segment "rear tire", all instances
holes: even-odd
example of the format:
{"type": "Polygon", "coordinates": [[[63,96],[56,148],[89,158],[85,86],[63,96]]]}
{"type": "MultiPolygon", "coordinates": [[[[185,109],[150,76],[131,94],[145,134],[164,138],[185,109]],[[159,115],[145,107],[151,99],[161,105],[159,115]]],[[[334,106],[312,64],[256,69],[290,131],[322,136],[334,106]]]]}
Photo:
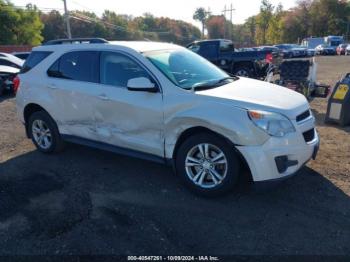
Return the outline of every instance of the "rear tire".
{"type": "Polygon", "coordinates": [[[47,153],[53,153],[58,152],[63,150],[64,146],[64,142],[61,137],[58,130],[57,126],[54,120],[50,116],[49,114],[44,111],[39,111],[33,113],[30,117],[28,123],[28,131],[32,140],[34,144],[40,152],[47,153]]]}
{"type": "Polygon", "coordinates": [[[5,90],[5,85],[4,81],[0,76],[0,96],[3,95],[3,94],[5,90]]]}
{"type": "Polygon", "coordinates": [[[212,197],[221,195],[229,192],[237,184],[240,168],[240,163],[232,145],[232,146],[224,139],[214,134],[206,133],[201,133],[190,137],[181,144],[177,152],[176,159],[176,169],[178,176],[179,174],[186,186],[194,192],[203,196],[212,197]]]}

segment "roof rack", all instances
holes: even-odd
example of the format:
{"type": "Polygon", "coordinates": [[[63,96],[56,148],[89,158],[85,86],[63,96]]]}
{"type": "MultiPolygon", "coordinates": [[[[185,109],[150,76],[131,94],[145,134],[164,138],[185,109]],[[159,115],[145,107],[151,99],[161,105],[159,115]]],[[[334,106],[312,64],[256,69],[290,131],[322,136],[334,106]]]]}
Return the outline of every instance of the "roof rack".
{"type": "Polygon", "coordinates": [[[83,43],[95,44],[102,43],[108,43],[108,41],[102,38],[73,38],[69,39],[63,39],[51,40],[44,43],[42,44],[45,45],[53,45],[66,44],[83,43]]]}

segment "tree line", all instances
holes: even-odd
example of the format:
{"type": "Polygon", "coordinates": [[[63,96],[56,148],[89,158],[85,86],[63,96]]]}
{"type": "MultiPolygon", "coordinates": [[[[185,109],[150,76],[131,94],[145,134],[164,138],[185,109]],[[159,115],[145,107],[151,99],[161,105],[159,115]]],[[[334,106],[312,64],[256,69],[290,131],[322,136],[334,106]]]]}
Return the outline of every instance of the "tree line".
{"type": "MultiPolygon", "coordinates": [[[[113,11],[105,10],[101,17],[92,12],[75,10],[70,12],[71,29],[73,37],[100,37],[113,40],[148,40],[171,42],[184,45],[201,38],[226,38],[231,39],[237,44],[243,46],[284,43],[297,43],[303,38],[311,36],[344,35],[350,34],[350,2],[346,0],[298,0],[294,8],[285,11],[281,4],[273,6],[269,0],[262,0],[259,13],[250,17],[242,24],[233,24],[222,15],[212,15],[203,8],[198,8],[192,17],[201,22],[202,26],[201,30],[189,23],[164,17],[154,17],[151,13],[146,13],[142,16],[137,17],[119,14],[113,11]]],[[[48,12],[42,12],[35,6],[30,4],[23,8],[19,8],[12,4],[10,0],[0,0],[0,44],[15,44],[38,45],[46,41],[59,38],[67,38],[63,14],[56,10],[48,12]]]]}
{"type": "Polygon", "coordinates": [[[245,23],[241,24],[233,24],[221,15],[211,15],[206,12],[204,8],[198,8],[194,14],[194,19],[201,21],[203,26],[207,29],[207,38],[227,38],[231,39],[237,44],[245,46],[285,43],[298,43],[304,38],[312,36],[342,35],[348,37],[350,24],[350,2],[345,0],[301,0],[297,1],[296,6],[288,10],[284,10],[282,5],[273,6],[269,0],[262,0],[259,13],[246,19],[245,23]]]}
{"type": "MultiPolygon", "coordinates": [[[[75,10],[70,12],[70,20],[72,37],[99,37],[111,40],[147,40],[171,42],[184,45],[190,42],[200,38],[201,34],[200,30],[191,24],[180,20],[176,20],[165,17],[154,17],[151,13],[146,13],[142,16],[138,17],[118,14],[115,11],[105,10],[101,17],[92,12],[75,10]]],[[[55,9],[49,12],[42,12],[36,6],[28,5],[24,8],[18,8],[9,1],[4,0],[0,0],[0,44],[14,44],[37,45],[49,40],[61,38],[67,38],[64,15],[55,9]]]]}

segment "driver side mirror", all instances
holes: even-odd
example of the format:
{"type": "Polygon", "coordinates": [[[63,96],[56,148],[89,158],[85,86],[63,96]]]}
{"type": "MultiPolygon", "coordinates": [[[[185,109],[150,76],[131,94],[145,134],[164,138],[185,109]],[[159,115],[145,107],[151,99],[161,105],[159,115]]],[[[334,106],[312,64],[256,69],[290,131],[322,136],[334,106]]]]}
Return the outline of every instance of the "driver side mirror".
{"type": "Polygon", "coordinates": [[[137,78],[133,78],[128,80],[127,85],[128,90],[132,91],[136,91],[153,92],[157,92],[158,90],[158,89],[155,84],[151,82],[148,78],[144,77],[139,77],[137,78]]]}

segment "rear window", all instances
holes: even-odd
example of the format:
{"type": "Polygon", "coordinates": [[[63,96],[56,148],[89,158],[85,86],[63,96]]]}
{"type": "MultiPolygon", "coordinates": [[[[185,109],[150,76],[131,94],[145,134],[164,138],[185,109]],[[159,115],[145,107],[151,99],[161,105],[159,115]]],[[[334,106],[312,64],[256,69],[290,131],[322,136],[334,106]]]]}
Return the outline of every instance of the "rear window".
{"type": "Polygon", "coordinates": [[[221,41],[220,44],[220,52],[232,52],[234,49],[233,43],[229,41],[221,41]]]}
{"type": "Polygon", "coordinates": [[[25,73],[29,71],[42,61],[52,53],[53,52],[45,51],[33,51],[28,57],[25,62],[20,72],[21,73],[25,73]]]}
{"type": "Polygon", "coordinates": [[[99,83],[99,52],[95,51],[74,51],[65,54],[50,67],[47,73],[51,77],[61,78],[65,79],[81,81],[99,83]]]}

